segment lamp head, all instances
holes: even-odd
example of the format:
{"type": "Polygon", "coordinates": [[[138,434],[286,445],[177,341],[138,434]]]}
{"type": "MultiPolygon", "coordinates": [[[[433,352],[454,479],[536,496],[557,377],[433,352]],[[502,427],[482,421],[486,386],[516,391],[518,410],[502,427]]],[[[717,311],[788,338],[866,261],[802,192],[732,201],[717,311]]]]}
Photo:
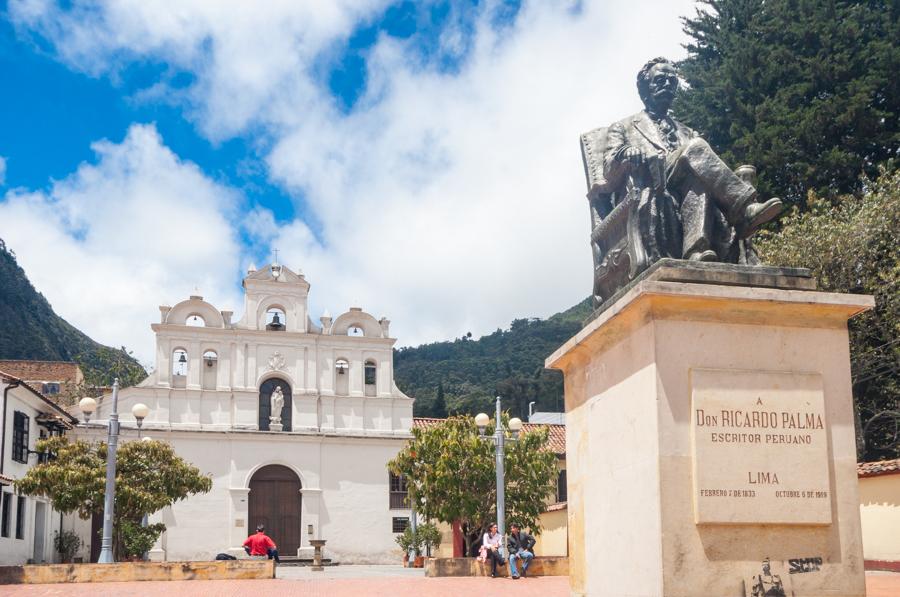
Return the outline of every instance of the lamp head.
{"type": "Polygon", "coordinates": [[[489,416],[485,413],[479,413],[475,418],[475,422],[480,434],[484,435],[486,427],[490,421],[489,416]]]}
{"type": "Polygon", "coordinates": [[[85,416],[85,422],[89,421],[91,415],[96,411],[97,403],[95,399],[88,397],[83,397],[79,402],[79,408],[85,416]]]}
{"type": "Polygon", "coordinates": [[[142,403],[136,403],[132,408],[132,413],[136,420],[138,427],[141,427],[144,418],[148,416],[149,412],[149,407],[142,403]]]}
{"type": "Polygon", "coordinates": [[[508,427],[512,434],[514,438],[517,437],[518,433],[521,431],[523,424],[520,418],[516,417],[510,419],[508,423],[508,427]]]}

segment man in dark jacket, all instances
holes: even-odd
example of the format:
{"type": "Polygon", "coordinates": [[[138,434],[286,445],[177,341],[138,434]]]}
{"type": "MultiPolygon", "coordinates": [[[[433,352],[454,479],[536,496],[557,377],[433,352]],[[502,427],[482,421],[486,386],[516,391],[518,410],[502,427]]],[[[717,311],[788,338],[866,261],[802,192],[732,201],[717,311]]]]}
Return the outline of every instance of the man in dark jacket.
{"type": "Polygon", "coordinates": [[[519,575],[517,569],[517,561],[521,559],[522,567],[521,577],[525,577],[529,566],[534,556],[532,551],[535,544],[535,539],[529,534],[521,530],[518,524],[513,523],[510,528],[511,530],[507,543],[509,554],[510,571],[513,579],[518,579],[519,575]]]}

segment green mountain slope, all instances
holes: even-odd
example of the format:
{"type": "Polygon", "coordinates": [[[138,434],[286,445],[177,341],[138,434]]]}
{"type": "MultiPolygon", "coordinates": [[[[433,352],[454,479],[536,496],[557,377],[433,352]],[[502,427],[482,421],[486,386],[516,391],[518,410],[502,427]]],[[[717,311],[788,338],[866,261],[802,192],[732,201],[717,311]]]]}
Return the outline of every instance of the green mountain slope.
{"type": "Polygon", "coordinates": [[[499,395],[504,399],[504,407],[517,416],[527,417],[529,401],[536,401],[535,410],[563,411],[563,386],[561,372],[543,369],[544,359],[578,331],[591,309],[590,300],[586,299],[580,303],[547,319],[515,319],[508,330],[498,330],[477,340],[471,340],[471,334],[455,340],[401,348],[395,351],[395,379],[399,388],[416,399],[415,416],[444,416],[449,413],[464,413],[493,412],[494,396],[499,395]]]}
{"type": "Polygon", "coordinates": [[[0,310],[0,359],[58,360],[78,362],[85,376],[85,383],[90,386],[110,386],[114,377],[118,377],[123,385],[133,385],[145,377],[147,373],[141,366],[124,348],[116,349],[99,344],[58,316],[43,295],[37,292],[28,279],[24,271],[17,263],[15,256],[0,238],[0,310]]]}

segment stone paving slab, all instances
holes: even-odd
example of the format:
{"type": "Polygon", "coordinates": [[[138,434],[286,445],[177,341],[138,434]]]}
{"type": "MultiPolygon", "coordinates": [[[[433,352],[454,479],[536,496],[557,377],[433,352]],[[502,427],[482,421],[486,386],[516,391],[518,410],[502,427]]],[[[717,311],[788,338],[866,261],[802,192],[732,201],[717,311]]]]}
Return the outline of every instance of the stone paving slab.
{"type": "Polygon", "coordinates": [[[513,593],[518,597],[565,597],[569,596],[568,577],[540,577],[519,580],[482,578],[444,578],[371,577],[363,578],[305,580],[248,580],[147,582],[64,585],[28,585],[0,587],[0,595],[14,597],[157,597],[187,594],[191,597],[245,597],[250,594],[268,597],[290,596],[319,597],[457,597],[465,595],[480,595],[513,593]]]}
{"type": "MultiPolygon", "coordinates": [[[[520,580],[458,577],[430,578],[411,576],[413,572],[421,574],[420,569],[398,574],[396,567],[343,566],[344,578],[308,576],[271,580],[186,581],[1,586],[0,597],[161,597],[175,595],[194,597],[245,597],[250,594],[271,597],[300,595],[314,597],[455,597],[466,595],[494,595],[513,594],[517,597],[565,597],[569,596],[568,577],[539,577],[520,580]]],[[[867,573],[867,597],[897,597],[900,593],[900,573],[867,573]]],[[[278,574],[287,570],[283,567],[278,574]]]]}

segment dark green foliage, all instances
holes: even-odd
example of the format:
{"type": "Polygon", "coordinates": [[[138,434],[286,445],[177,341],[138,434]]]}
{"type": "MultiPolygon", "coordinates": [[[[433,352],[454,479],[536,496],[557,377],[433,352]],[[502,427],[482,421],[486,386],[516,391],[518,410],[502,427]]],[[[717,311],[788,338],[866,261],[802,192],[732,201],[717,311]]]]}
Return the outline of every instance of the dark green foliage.
{"type": "Polygon", "coordinates": [[[124,348],[116,349],[97,343],[58,316],[43,295],[36,291],[17,262],[14,255],[0,238],[0,279],[4,280],[0,288],[0,359],[19,359],[73,361],[78,363],[84,373],[86,386],[111,386],[114,377],[118,377],[123,387],[136,384],[146,376],[146,371],[124,348]]]}
{"type": "Polygon", "coordinates": [[[862,196],[846,195],[830,200],[821,200],[812,195],[808,210],[804,214],[797,210],[784,218],[780,234],[762,234],[758,244],[762,257],[770,264],[811,268],[822,290],[875,295],[876,308],[851,319],[851,355],[857,423],[858,458],[868,461],[900,457],[900,315],[900,176],[900,171],[883,174],[877,182],[868,182],[862,196]]]}
{"type": "Polygon", "coordinates": [[[590,300],[586,299],[577,305],[546,320],[534,319],[515,319],[507,331],[499,330],[474,341],[467,335],[452,341],[438,342],[415,347],[405,347],[395,351],[395,378],[399,388],[416,399],[415,416],[443,417],[447,414],[474,414],[494,411],[494,398],[499,394],[504,400],[504,406],[515,416],[527,418],[529,401],[536,401],[536,410],[563,411],[562,372],[543,369],[544,360],[582,327],[583,322],[590,312],[590,300]],[[442,409],[438,395],[443,396],[446,406],[442,409]]]}
{"type": "Polygon", "coordinates": [[[687,58],[680,64],[682,76],[689,86],[675,102],[675,115],[700,132],[730,165],[753,164],[758,168],[761,196],[782,196],[800,207],[809,190],[829,199],[840,193],[861,192],[860,175],[876,176],[878,165],[898,156],[900,136],[900,3],[894,1],[778,0],[702,0],[695,17],[684,19],[684,30],[690,37],[687,58]]]}

